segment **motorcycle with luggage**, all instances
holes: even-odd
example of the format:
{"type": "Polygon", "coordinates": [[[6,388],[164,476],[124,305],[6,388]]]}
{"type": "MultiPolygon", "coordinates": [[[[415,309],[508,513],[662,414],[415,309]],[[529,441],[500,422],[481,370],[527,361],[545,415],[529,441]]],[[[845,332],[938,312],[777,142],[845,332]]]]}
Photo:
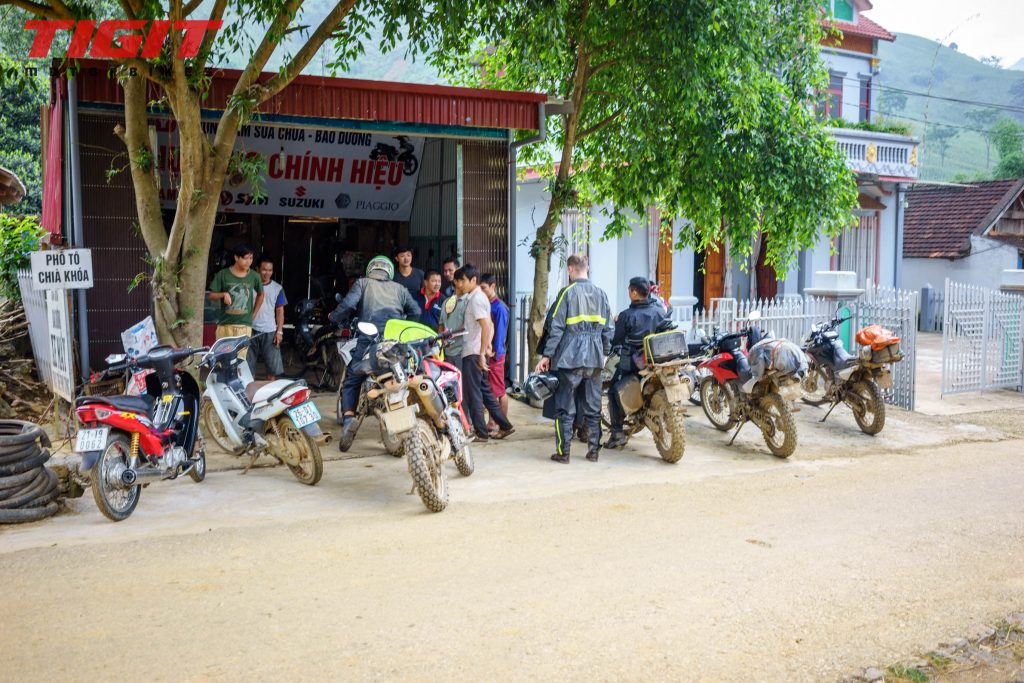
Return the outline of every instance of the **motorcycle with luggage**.
{"type": "MultiPolygon", "coordinates": [[[[651,432],[659,454],[665,462],[676,463],[682,458],[685,448],[685,418],[690,396],[695,390],[691,374],[685,370],[690,363],[690,349],[684,332],[676,329],[671,321],[665,320],[654,332],[639,339],[626,340],[628,345],[612,350],[619,358],[628,353],[639,371],[619,378],[614,387],[625,417],[623,424],[623,434],[627,439],[646,428],[651,432]]],[[[602,420],[607,427],[612,426],[606,404],[602,411],[602,420]]]]}
{"type": "Polygon", "coordinates": [[[77,432],[74,451],[81,455],[80,474],[88,476],[94,499],[102,514],[112,521],[123,521],[133,513],[140,499],[142,487],[155,480],[174,480],[187,473],[194,482],[204,481],[206,470],[205,449],[199,429],[200,389],[194,377],[177,365],[195,355],[206,352],[207,348],[173,348],[169,346],[155,346],[146,353],[133,358],[120,354],[109,355],[107,369],[91,378],[94,383],[132,371],[153,370],[145,377],[146,391],[140,396],[79,396],[75,403],[76,414],[83,427],[77,432]]]}
{"type": "Polygon", "coordinates": [[[893,384],[891,365],[903,359],[900,347],[900,338],[878,325],[867,326],[857,332],[855,339],[862,347],[858,354],[846,352],[838,330],[841,325],[850,320],[851,316],[842,317],[838,312],[829,322],[816,324],[812,327],[803,349],[807,357],[809,369],[801,384],[804,393],[803,400],[812,405],[832,404],[821,421],[825,421],[836,406],[842,403],[850,407],[858,427],[866,434],[875,435],[884,428],[886,417],[885,403],[881,390],[892,388],[893,384]]]}
{"type": "Polygon", "coordinates": [[[294,476],[304,484],[315,485],[323,474],[323,461],[317,441],[324,438],[319,425],[320,413],[310,398],[310,390],[303,380],[281,379],[268,382],[254,382],[245,359],[238,357],[238,352],[249,345],[250,337],[239,336],[220,338],[206,352],[199,365],[209,369],[201,409],[203,431],[227,452],[238,457],[249,456],[250,460],[243,472],[247,472],[261,456],[268,455],[287,466],[294,476]]]}
{"type": "Polygon", "coordinates": [[[797,445],[796,424],[789,406],[790,402],[801,396],[800,380],[807,371],[806,359],[799,347],[785,340],[763,337],[756,323],[760,318],[760,311],[753,311],[748,318],[749,326],[739,331],[723,334],[716,328],[706,347],[710,357],[700,363],[699,368],[709,373],[700,383],[701,406],[712,425],[720,431],[736,430],[729,444],[733,443],[746,422],[753,422],[761,431],[766,444],[773,455],[782,458],[791,456],[797,445]],[[743,349],[744,338],[748,341],[749,351],[743,349]]]}
{"type": "Polygon", "coordinates": [[[349,450],[363,420],[370,414],[376,416],[387,439],[393,444],[400,444],[397,455],[405,455],[413,486],[427,509],[433,512],[444,511],[449,501],[448,479],[444,469],[445,462],[452,458],[462,476],[471,476],[475,467],[469,443],[471,430],[462,408],[461,375],[457,368],[439,358],[446,341],[465,332],[449,332],[409,341],[382,338],[376,326],[362,321],[358,326],[359,332],[375,340],[363,358],[353,365],[353,370],[365,374],[353,420],[343,431],[339,446],[342,451],[349,450]]]}

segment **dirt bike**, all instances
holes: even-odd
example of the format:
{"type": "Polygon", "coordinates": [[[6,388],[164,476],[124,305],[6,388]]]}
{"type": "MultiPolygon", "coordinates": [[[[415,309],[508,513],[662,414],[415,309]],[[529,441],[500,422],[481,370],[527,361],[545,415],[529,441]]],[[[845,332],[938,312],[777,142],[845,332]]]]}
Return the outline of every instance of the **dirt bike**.
{"type": "Polygon", "coordinates": [[[836,328],[852,318],[840,317],[838,313],[830,322],[813,325],[803,348],[808,360],[809,371],[800,384],[804,392],[803,400],[813,405],[821,405],[828,402],[832,405],[821,421],[825,421],[838,404],[844,403],[850,407],[859,428],[866,434],[875,435],[883,429],[886,417],[885,404],[881,389],[892,387],[893,381],[889,365],[902,360],[898,339],[886,331],[885,339],[877,343],[877,349],[870,344],[865,345],[859,355],[850,354],[845,349],[836,328]]]}
{"type": "Polygon", "coordinates": [[[333,390],[340,388],[344,375],[344,363],[338,353],[337,341],[344,333],[336,323],[327,322],[321,325],[314,325],[313,320],[321,309],[321,299],[302,299],[296,306],[297,321],[294,340],[293,357],[296,364],[302,364],[298,377],[305,378],[313,372],[313,387],[323,390],[333,390]]]}
{"type": "Polygon", "coordinates": [[[401,162],[404,167],[403,173],[407,176],[414,174],[418,167],[418,161],[414,153],[415,148],[408,140],[408,136],[396,136],[395,138],[399,144],[399,148],[380,142],[370,151],[370,158],[375,160],[384,159],[391,161],[401,162]]]}
{"type": "Polygon", "coordinates": [[[196,482],[204,481],[206,470],[205,450],[198,426],[200,394],[199,386],[191,374],[178,368],[177,364],[196,354],[208,351],[207,347],[177,349],[167,346],[156,346],[147,353],[130,359],[120,354],[108,356],[108,369],[91,377],[93,383],[122,374],[127,370],[150,369],[154,372],[146,377],[146,392],[139,396],[81,396],[76,401],[76,413],[84,428],[77,432],[74,451],[83,457],[78,472],[88,475],[95,502],[103,515],[113,521],[122,521],[131,515],[138,504],[142,487],[153,480],[177,478],[187,473],[196,482]]]}
{"type": "MultiPolygon", "coordinates": [[[[685,446],[685,419],[688,400],[695,389],[691,375],[683,370],[689,363],[689,349],[683,332],[674,330],[674,326],[660,326],[654,333],[647,335],[628,346],[613,350],[621,358],[625,353],[630,355],[639,372],[628,374],[619,379],[615,389],[624,413],[623,432],[627,439],[645,428],[650,429],[659,453],[665,462],[676,463],[683,457],[685,446]],[[642,352],[636,352],[636,348],[642,348],[642,352]]],[[[604,408],[602,418],[606,426],[611,427],[610,416],[604,408]]]]}
{"type": "Polygon", "coordinates": [[[747,355],[742,348],[743,338],[747,339],[752,351],[757,344],[775,340],[761,340],[760,331],[755,323],[760,317],[759,312],[753,311],[749,318],[751,325],[738,332],[723,334],[716,329],[706,347],[711,357],[701,363],[699,367],[711,373],[700,384],[701,406],[712,425],[721,432],[737,427],[729,444],[733,443],[746,422],[751,421],[758,426],[770,451],[777,457],[786,458],[793,454],[797,445],[796,425],[788,403],[800,396],[800,377],[768,368],[758,379],[752,376],[747,355]]]}
{"type": "Polygon", "coordinates": [[[323,462],[317,441],[323,437],[319,426],[320,414],[313,402],[309,400],[310,390],[302,380],[282,379],[269,382],[254,382],[245,359],[238,358],[238,352],[250,343],[249,336],[219,338],[203,358],[199,366],[210,368],[201,407],[201,419],[204,433],[230,454],[240,457],[247,455],[251,458],[244,471],[248,472],[262,455],[267,454],[286,465],[300,482],[312,486],[319,482],[323,471],[323,462]]]}
{"type": "Polygon", "coordinates": [[[361,388],[354,421],[344,429],[339,446],[343,452],[349,449],[363,420],[371,413],[378,417],[382,430],[393,443],[401,444],[399,454],[405,454],[414,487],[426,508],[433,512],[443,511],[449,502],[448,480],[443,465],[447,460],[454,459],[460,474],[470,476],[475,468],[469,444],[470,427],[461,407],[461,377],[457,368],[436,358],[445,342],[460,333],[446,332],[436,336],[406,342],[381,339],[376,326],[364,321],[358,325],[359,333],[375,339],[363,358],[354,364],[352,370],[366,374],[367,378],[361,388]]]}

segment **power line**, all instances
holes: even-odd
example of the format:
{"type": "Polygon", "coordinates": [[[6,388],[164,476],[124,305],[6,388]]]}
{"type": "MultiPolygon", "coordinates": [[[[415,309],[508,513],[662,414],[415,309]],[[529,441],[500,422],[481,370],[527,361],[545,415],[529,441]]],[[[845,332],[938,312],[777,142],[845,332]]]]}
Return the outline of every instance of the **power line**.
{"type": "Polygon", "coordinates": [[[975,106],[981,108],[995,109],[1013,113],[1024,114],[1024,106],[1019,106],[1008,104],[1002,104],[936,95],[885,85],[874,80],[870,81],[856,77],[844,76],[841,80],[856,83],[870,82],[871,89],[885,91],[927,99],[941,100],[961,104],[975,106]]]}

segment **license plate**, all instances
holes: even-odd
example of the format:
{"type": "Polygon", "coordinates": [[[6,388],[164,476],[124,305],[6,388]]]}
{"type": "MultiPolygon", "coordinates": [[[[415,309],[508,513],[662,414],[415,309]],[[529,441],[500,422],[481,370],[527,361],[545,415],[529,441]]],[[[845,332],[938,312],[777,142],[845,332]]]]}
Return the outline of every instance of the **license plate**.
{"type": "Polygon", "coordinates": [[[391,436],[402,434],[409,431],[415,427],[415,410],[411,405],[397,410],[381,413],[381,418],[385,428],[391,436]]]}
{"type": "Polygon", "coordinates": [[[105,449],[110,429],[109,427],[104,427],[100,428],[79,430],[76,436],[75,451],[82,453],[92,451],[101,451],[105,449]]]}
{"type": "Polygon", "coordinates": [[[670,385],[665,385],[666,396],[669,402],[673,404],[682,403],[688,400],[690,396],[689,384],[680,382],[681,383],[670,385]]]}
{"type": "Polygon", "coordinates": [[[317,422],[322,418],[318,410],[314,403],[308,401],[293,408],[288,409],[287,413],[297,427],[301,428],[313,423],[317,422]]]}
{"type": "Polygon", "coordinates": [[[886,389],[891,389],[893,386],[893,382],[892,373],[886,371],[877,377],[876,382],[879,388],[886,389]]]}
{"type": "Polygon", "coordinates": [[[802,390],[798,382],[794,382],[780,387],[780,394],[785,401],[794,401],[800,398],[802,394],[802,390]]]}

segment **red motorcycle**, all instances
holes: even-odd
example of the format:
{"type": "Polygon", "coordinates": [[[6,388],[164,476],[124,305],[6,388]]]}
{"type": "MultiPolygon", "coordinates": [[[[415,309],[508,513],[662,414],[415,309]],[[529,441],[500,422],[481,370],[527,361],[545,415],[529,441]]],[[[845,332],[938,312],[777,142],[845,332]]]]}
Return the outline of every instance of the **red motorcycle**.
{"type": "Polygon", "coordinates": [[[209,347],[176,349],[166,346],[156,346],[143,356],[126,360],[124,354],[107,357],[108,369],[92,377],[94,381],[124,373],[126,369],[153,369],[146,379],[146,392],[140,396],[82,396],[76,400],[76,414],[85,428],[77,432],[75,450],[82,458],[80,473],[90,474],[93,496],[101,512],[112,521],[122,521],[131,515],[137,505],[144,482],[155,479],[175,479],[187,473],[197,483],[205,478],[205,450],[198,426],[200,413],[200,389],[194,377],[175,365],[194,355],[207,352],[209,347]]]}
{"type": "MultiPolygon", "coordinates": [[[[713,335],[706,348],[712,356],[697,367],[710,373],[700,383],[700,395],[702,408],[713,426],[722,431],[737,427],[730,446],[746,422],[753,421],[761,430],[768,448],[776,457],[787,458],[794,452],[797,444],[796,425],[788,404],[800,396],[799,376],[769,366],[756,380],[743,345],[745,337],[752,352],[758,344],[779,344],[774,340],[761,340],[760,329],[753,324],[739,332],[713,335]]],[[[752,323],[761,317],[756,311],[749,316],[752,323]]]]}

